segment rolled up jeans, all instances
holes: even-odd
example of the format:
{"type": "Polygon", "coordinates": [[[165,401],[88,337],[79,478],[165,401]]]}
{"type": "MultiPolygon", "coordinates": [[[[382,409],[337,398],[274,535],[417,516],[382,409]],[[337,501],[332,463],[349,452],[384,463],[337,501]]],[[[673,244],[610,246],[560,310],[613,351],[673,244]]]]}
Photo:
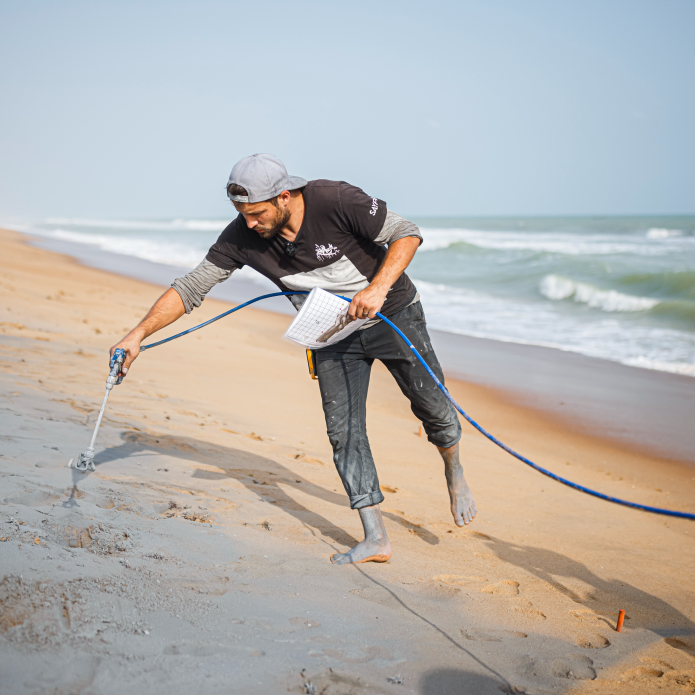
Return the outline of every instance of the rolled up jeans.
{"type": "MultiPolygon", "coordinates": [[[[358,330],[343,340],[316,352],[317,370],[328,436],[333,448],[334,462],[350,500],[351,508],[357,509],[378,504],[384,499],[379,487],[379,482],[366,431],[366,404],[371,368],[375,359],[381,360],[395,379],[404,395],[410,400],[412,412],[422,423],[429,441],[438,447],[447,448],[455,445],[461,438],[461,428],[457,412],[396,332],[382,321],[364,330],[358,330]]],[[[388,317],[409,339],[443,384],[445,382],[441,367],[431,345],[422,308],[419,300],[388,317]]]]}

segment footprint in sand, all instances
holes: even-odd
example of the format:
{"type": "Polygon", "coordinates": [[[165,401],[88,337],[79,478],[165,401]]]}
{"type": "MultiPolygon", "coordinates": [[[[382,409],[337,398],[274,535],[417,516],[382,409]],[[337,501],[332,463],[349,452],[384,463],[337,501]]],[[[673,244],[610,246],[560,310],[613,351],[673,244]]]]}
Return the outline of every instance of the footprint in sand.
{"type": "Polygon", "coordinates": [[[695,636],[691,635],[692,636],[682,636],[665,638],[664,642],[671,647],[687,653],[695,657],[695,636]]]}
{"type": "MultiPolygon", "coordinates": [[[[659,690],[666,689],[673,684],[680,686],[687,692],[695,692],[695,671],[687,669],[680,670],[661,660],[642,656],[643,665],[622,673],[621,678],[624,683],[631,686],[633,692],[639,692],[643,690],[656,688],[659,690]]],[[[667,638],[667,640],[676,638],[667,638]]]]}
{"type": "Polygon", "coordinates": [[[603,649],[609,647],[611,644],[609,640],[601,635],[593,635],[589,636],[579,636],[574,639],[578,647],[586,649],[603,649]]]}
{"type": "Polygon", "coordinates": [[[581,655],[572,655],[568,657],[554,661],[552,668],[552,675],[557,678],[580,680],[594,680],[596,677],[596,672],[593,668],[593,661],[589,657],[581,655]]]}
{"type": "Polygon", "coordinates": [[[520,584],[518,582],[511,580],[505,580],[492,584],[482,588],[482,592],[493,595],[500,596],[517,596],[519,593],[519,588],[520,584]]]}
{"type": "Polygon", "coordinates": [[[657,668],[664,671],[668,671],[673,670],[673,666],[659,659],[648,657],[641,657],[640,660],[646,665],[652,667],[657,668]]]}
{"type": "Polygon", "coordinates": [[[524,617],[533,620],[546,620],[546,615],[542,612],[532,608],[530,605],[514,605],[514,611],[518,613],[524,617]]]}
{"type": "Polygon", "coordinates": [[[486,583],[489,581],[486,577],[443,574],[434,576],[433,581],[452,586],[466,586],[478,589],[485,593],[498,596],[517,596],[519,592],[520,583],[512,580],[504,580],[496,582],[480,588],[480,584],[486,583]]]}
{"type": "MultiPolygon", "coordinates": [[[[581,610],[570,610],[569,613],[575,619],[588,622],[593,623],[593,627],[609,627],[614,628],[618,617],[618,613],[609,613],[601,614],[589,609],[585,609],[581,610]]],[[[629,620],[629,616],[625,615],[625,620],[629,620]]]]}
{"type": "Polygon", "coordinates": [[[646,689],[658,688],[660,690],[667,688],[672,684],[678,685],[687,692],[695,692],[695,670],[676,670],[669,664],[658,659],[642,658],[644,665],[632,669],[621,674],[621,678],[625,684],[629,684],[634,692],[640,692],[646,689]]]}
{"type": "Polygon", "coordinates": [[[665,671],[661,668],[654,666],[641,666],[622,673],[620,678],[628,680],[626,679],[660,678],[664,675],[665,671]]]}
{"type": "Polygon", "coordinates": [[[35,491],[4,499],[4,503],[22,505],[30,507],[43,507],[59,501],[60,497],[56,494],[44,491],[35,491]]]}
{"type": "Polygon", "coordinates": [[[507,639],[522,638],[527,638],[527,634],[523,632],[500,629],[491,629],[470,628],[466,629],[461,629],[461,633],[464,638],[468,640],[474,641],[501,642],[507,639]]]}

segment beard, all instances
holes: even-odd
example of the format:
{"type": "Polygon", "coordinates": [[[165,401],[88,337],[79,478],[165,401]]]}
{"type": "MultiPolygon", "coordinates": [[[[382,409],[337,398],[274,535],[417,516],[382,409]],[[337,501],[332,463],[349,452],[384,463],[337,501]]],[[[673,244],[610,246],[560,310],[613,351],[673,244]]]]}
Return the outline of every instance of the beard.
{"type": "Polygon", "coordinates": [[[255,230],[263,239],[271,239],[277,236],[290,219],[291,215],[290,211],[288,209],[282,210],[278,208],[271,226],[267,227],[256,226],[255,230]]]}

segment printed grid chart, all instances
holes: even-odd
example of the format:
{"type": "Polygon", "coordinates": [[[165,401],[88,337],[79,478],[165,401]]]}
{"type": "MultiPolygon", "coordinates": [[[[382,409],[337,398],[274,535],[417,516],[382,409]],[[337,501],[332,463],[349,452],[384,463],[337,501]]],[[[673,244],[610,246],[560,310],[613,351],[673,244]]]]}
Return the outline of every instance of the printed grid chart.
{"type": "Polygon", "coordinates": [[[348,302],[320,288],[314,288],[310,293],[298,314],[282,338],[311,349],[319,349],[344,339],[365,323],[369,319],[359,319],[345,324],[345,319],[349,305],[348,302]]]}

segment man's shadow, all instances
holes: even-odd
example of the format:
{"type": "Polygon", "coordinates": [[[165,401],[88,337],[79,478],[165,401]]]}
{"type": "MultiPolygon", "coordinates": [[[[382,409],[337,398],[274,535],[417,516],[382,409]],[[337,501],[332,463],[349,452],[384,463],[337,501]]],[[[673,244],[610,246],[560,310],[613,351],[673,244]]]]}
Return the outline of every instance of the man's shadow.
{"type": "Polygon", "coordinates": [[[487,675],[457,668],[438,668],[426,672],[421,678],[419,692],[423,695],[500,695],[505,692],[518,692],[514,688],[487,675]]]}
{"type": "MultiPolygon", "coordinates": [[[[233,478],[263,501],[276,505],[303,523],[344,546],[354,547],[359,541],[317,513],[305,507],[278,485],[296,490],[344,508],[348,506],[348,499],[343,495],[323,488],[275,461],[246,451],[200,441],[193,438],[164,434],[155,436],[140,432],[122,432],[120,436],[122,443],[98,453],[94,460],[96,466],[131,457],[156,454],[173,456],[182,460],[199,462],[218,467],[221,472],[196,470],[193,477],[201,479],[218,479],[233,478]]],[[[439,543],[438,537],[430,531],[391,512],[384,512],[384,516],[412,531],[418,538],[431,545],[439,543]]],[[[76,490],[78,480],[84,474],[74,471],[73,476],[76,490]]],[[[76,504],[72,497],[65,503],[71,507],[76,504]]]]}
{"type": "Polygon", "coordinates": [[[275,505],[304,524],[342,545],[353,546],[359,542],[347,532],[333,524],[323,516],[307,508],[287,493],[286,489],[294,489],[326,502],[344,507],[348,504],[345,497],[319,486],[274,460],[246,451],[200,441],[192,438],[164,434],[155,436],[140,432],[121,432],[122,444],[108,448],[97,455],[95,462],[97,466],[150,452],[217,467],[220,471],[195,470],[193,477],[198,479],[219,480],[230,478],[238,481],[261,501],[275,505]]]}
{"type": "Polygon", "coordinates": [[[590,610],[586,614],[614,629],[619,608],[624,609],[630,624],[626,623],[626,627],[639,627],[647,629],[664,638],[667,644],[695,656],[695,624],[688,617],[666,602],[623,581],[602,579],[582,563],[559,553],[543,548],[521,545],[490,537],[486,542],[492,551],[503,561],[517,566],[533,574],[578,604],[590,610]],[[579,592],[562,582],[569,578],[577,579],[592,588],[587,592],[579,592]]]}

